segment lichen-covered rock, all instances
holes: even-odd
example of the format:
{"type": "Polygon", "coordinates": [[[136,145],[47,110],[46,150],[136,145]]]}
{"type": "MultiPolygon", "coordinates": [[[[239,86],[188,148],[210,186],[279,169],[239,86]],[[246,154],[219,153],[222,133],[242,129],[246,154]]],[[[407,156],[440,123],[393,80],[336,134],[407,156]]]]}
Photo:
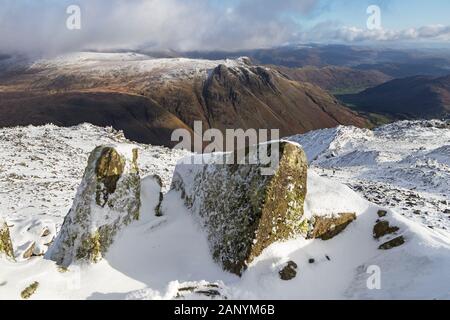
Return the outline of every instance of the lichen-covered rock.
{"type": "Polygon", "coordinates": [[[387,216],[387,211],[385,210],[379,210],[377,213],[377,215],[381,218],[387,216]]]}
{"type": "Polygon", "coordinates": [[[291,261],[289,261],[283,269],[279,271],[279,275],[281,280],[287,281],[291,280],[295,278],[297,274],[297,270],[298,266],[295,262],[291,261]]]}
{"type": "Polygon", "coordinates": [[[324,216],[316,216],[311,219],[310,224],[312,227],[312,231],[309,231],[308,238],[313,239],[329,240],[333,238],[339,234],[346,229],[349,224],[356,220],[356,213],[341,213],[330,217],[324,216]]]}
{"type": "MultiPolygon", "coordinates": [[[[213,258],[222,265],[224,269],[236,274],[240,275],[249,263],[259,256],[263,250],[276,241],[285,240],[302,233],[301,219],[303,215],[303,207],[306,194],[307,168],[307,160],[304,152],[300,146],[294,143],[286,142],[275,142],[267,144],[269,148],[273,148],[279,156],[279,161],[272,166],[274,175],[267,175],[261,174],[268,166],[258,161],[254,162],[248,160],[258,152],[258,147],[252,147],[245,149],[245,160],[238,162],[243,164],[218,164],[215,160],[203,165],[187,164],[185,159],[177,167],[174,174],[172,185],[172,189],[180,191],[186,205],[199,219],[201,223],[207,231],[213,258]]],[[[222,155],[228,160],[230,156],[237,160],[242,150],[222,155]]],[[[192,157],[191,162],[195,161],[192,157]]]]}
{"type": "Polygon", "coordinates": [[[402,245],[405,243],[405,240],[403,236],[399,236],[379,246],[379,249],[382,250],[389,250],[402,245]]]}
{"type": "Polygon", "coordinates": [[[21,292],[21,298],[24,299],[29,299],[37,290],[39,286],[39,282],[34,282],[31,284],[21,292]]]}
{"type": "Polygon", "coordinates": [[[133,221],[139,219],[140,207],[140,179],[137,161],[138,154],[136,149],[129,146],[99,146],[91,154],[83,178],[72,207],[65,219],[60,232],[48,253],[48,257],[63,266],[68,266],[74,262],[80,260],[87,262],[97,262],[105,254],[112,243],[117,232],[133,221]]]}
{"type": "Polygon", "coordinates": [[[0,219],[0,256],[3,255],[10,259],[15,260],[13,247],[12,243],[8,226],[4,220],[0,219]]]}

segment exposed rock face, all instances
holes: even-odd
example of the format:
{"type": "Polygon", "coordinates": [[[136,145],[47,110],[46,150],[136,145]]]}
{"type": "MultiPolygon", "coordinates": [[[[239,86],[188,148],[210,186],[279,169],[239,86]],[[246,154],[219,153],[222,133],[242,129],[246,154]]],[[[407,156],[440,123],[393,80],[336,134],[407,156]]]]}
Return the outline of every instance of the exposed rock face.
{"type": "Polygon", "coordinates": [[[74,262],[80,260],[87,262],[97,262],[105,254],[112,243],[117,232],[134,220],[139,219],[140,205],[140,180],[137,162],[137,150],[127,146],[99,146],[91,153],[84,176],[73,205],[64,221],[61,231],[48,254],[50,259],[56,261],[59,265],[68,266],[74,262]]]}
{"type": "MultiPolygon", "coordinates": [[[[199,218],[201,223],[207,231],[211,249],[214,259],[222,265],[224,269],[239,275],[244,271],[248,263],[252,262],[265,248],[276,241],[285,240],[302,233],[302,226],[300,222],[303,215],[303,207],[306,194],[307,162],[305,154],[299,145],[287,142],[269,144],[271,147],[275,144],[279,154],[279,161],[274,169],[274,175],[265,176],[261,174],[261,169],[266,167],[259,162],[255,164],[236,164],[232,165],[212,163],[202,165],[188,164],[179,164],[175,171],[171,188],[180,191],[187,207],[199,218]]],[[[240,150],[226,155],[236,157],[240,150]]],[[[252,153],[246,148],[246,158],[248,159],[252,153]]]]}
{"type": "Polygon", "coordinates": [[[339,234],[346,229],[348,225],[356,219],[356,213],[342,213],[331,217],[315,216],[310,223],[312,226],[313,230],[308,234],[308,238],[315,239],[329,240],[333,238],[339,234]]]}
{"type": "Polygon", "coordinates": [[[14,260],[15,259],[14,254],[13,247],[8,226],[4,220],[0,219],[0,257],[3,253],[7,257],[14,260]]]}

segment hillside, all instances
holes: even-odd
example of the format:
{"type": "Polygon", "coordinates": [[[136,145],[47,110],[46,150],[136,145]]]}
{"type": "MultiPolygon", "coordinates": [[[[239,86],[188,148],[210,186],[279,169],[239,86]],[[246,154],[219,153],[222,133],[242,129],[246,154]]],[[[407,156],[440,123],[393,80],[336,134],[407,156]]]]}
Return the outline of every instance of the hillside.
{"type": "Polygon", "coordinates": [[[275,67],[281,72],[294,80],[302,82],[308,82],[318,86],[332,93],[356,93],[392,80],[392,78],[376,70],[359,70],[346,67],[337,67],[329,66],[324,68],[312,67],[295,68],[275,67]]]}
{"type": "Polygon", "coordinates": [[[374,203],[394,209],[406,217],[422,223],[428,227],[441,229],[450,230],[450,189],[447,182],[450,178],[450,122],[434,121],[402,121],[383,126],[373,130],[361,129],[353,127],[340,127],[315,131],[302,135],[295,136],[290,138],[304,146],[311,166],[325,176],[347,185],[374,203]]]}
{"type": "MultiPolygon", "coordinates": [[[[118,235],[104,260],[94,265],[73,265],[66,269],[58,268],[53,262],[41,256],[23,257],[32,242],[37,243],[35,250],[43,250],[59,230],[75,195],[75,190],[82,176],[89,151],[98,144],[129,144],[122,134],[113,130],[86,125],[69,128],[48,126],[1,129],[0,160],[0,187],[4,192],[0,194],[0,220],[4,219],[9,227],[18,262],[13,262],[0,257],[0,299],[20,299],[20,292],[31,283],[38,282],[39,286],[30,299],[342,299],[346,298],[357,299],[448,299],[449,261],[450,240],[448,233],[425,214],[411,220],[401,216],[397,206],[387,210],[384,220],[400,228],[395,234],[406,239],[404,244],[390,250],[378,250],[379,245],[395,235],[387,235],[376,241],[372,233],[382,207],[366,200],[346,186],[324,177],[318,161],[308,172],[307,196],[305,202],[305,217],[343,212],[355,212],[358,218],[340,234],[331,240],[296,238],[288,241],[274,243],[252,262],[241,278],[222,270],[213,260],[209,252],[207,235],[184,205],[181,194],[173,190],[167,193],[176,161],[183,157],[183,153],[159,147],[140,145],[139,165],[142,178],[155,174],[162,175],[166,192],[162,206],[163,217],[155,217],[152,211],[151,193],[143,182],[141,220],[132,223],[118,235]],[[369,265],[381,269],[381,290],[368,290],[369,265]],[[280,280],[279,272],[288,261],[294,261],[298,266],[297,276],[289,281],[280,280]],[[436,229],[427,228],[428,224],[436,225],[436,229]]],[[[330,154],[336,154],[338,160],[341,154],[351,153],[352,146],[363,152],[369,152],[371,148],[383,148],[379,139],[371,139],[371,131],[364,131],[355,137],[356,128],[344,127],[314,132],[296,139],[301,139],[308,155],[315,161],[331,159],[330,154]],[[371,145],[355,144],[356,141],[371,141],[371,145]]],[[[442,162],[448,134],[442,123],[435,123],[432,131],[425,131],[420,123],[400,123],[383,128],[373,135],[393,135],[408,140],[427,136],[435,142],[423,155],[432,154],[442,162]]],[[[390,152],[401,151],[402,157],[414,156],[413,150],[393,143],[390,152]]],[[[360,168],[370,168],[370,162],[359,160],[360,168]]],[[[398,167],[401,173],[401,165],[392,162],[391,167],[398,167]]],[[[404,179],[412,179],[412,175],[404,174],[404,179]]],[[[428,202],[422,205],[424,212],[428,207],[428,202]]],[[[443,183],[442,188],[448,192],[448,186],[443,183]]],[[[423,183],[434,183],[428,179],[423,183]]]]}
{"type": "Polygon", "coordinates": [[[134,53],[77,53],[46,60],[41,60],[28,64],[16,64],[3,62],[0,74],[0,128],[21,125],[38,125],[53,123],[62,126],[71,126],[86,122],[101,126],[110,126],[123,131],[127,137],[136,141],[169,146],[174,145],[170,140],[171,132],[177,128],[192,128],[194,120],[201,120],[206,128],[255,128],[280,129],[282,135],[290,135],[315,129],[333,127],[340,124],[350,124],[362,127],[368,125],[366,120],[343,106],[333,97],[317,86],[290,80],[275,70],[253,65],[246,59],[210,61],[179,58],[157,59],[134,53]]]}
{"type": "Polygon", "coordinates": [[[339,97],[345,102],[354,105],[358,109],[365,111],[380,113],[384,113],[398,118],[415,119],[449,118],[450,114],[450,76],[436,78],[424,76],[413,77],[393,80],[373,88],[368,89],[360,93],[352,95],[344,95],[339,97]]]}

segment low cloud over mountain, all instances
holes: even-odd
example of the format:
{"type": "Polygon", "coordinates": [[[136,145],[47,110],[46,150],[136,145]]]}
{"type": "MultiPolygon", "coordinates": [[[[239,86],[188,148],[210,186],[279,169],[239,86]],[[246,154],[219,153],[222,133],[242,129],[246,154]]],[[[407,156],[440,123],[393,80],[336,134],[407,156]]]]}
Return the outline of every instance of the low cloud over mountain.
{"type": "MultiPolygon", "coordinates": [[[[33,1],[19,0],[4,0],[0,9],[0,52],[57,53],[90,49],[104,50],[109,49],[141,49],[214,50],[221,49],[232,50],[268,47],[297,42],[366,42],[410,40],[445,41],[450,38],[450,27],[439,24],[396,30],[389,29],[369,30],[364,28],[365,10],[363,5],[357,25],[351,21],[342,21],[333,18],[334,9],[328,0],[283,0],[279,1],[263,0],[239,0],[227,1],[205,0],[133,0],[129,1],[109,0],[86,1],[54,0],[33,1]],[[66,21],[69,16],[66,11],[68,6],[75,4],[81,7],[81,30],[67,30],[66,21]]],[[[383,1],[378,1],[384,11],[383,1]]]]}

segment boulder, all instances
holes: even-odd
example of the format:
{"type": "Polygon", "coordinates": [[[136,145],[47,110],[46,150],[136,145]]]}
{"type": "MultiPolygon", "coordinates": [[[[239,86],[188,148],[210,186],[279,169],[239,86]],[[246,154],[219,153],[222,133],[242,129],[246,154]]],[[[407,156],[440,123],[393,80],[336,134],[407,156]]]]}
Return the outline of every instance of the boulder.
{"type": "Polygon", "coordinates": [[[237,159],[235,164],[222,164],[216,159],[211,159],[205,164],[199,164],[194,158],[182,160],[176,167],[171,188],[180,192],[184,202],[207,232],[213,258],[228,271],[240,275],[253,260],[266,248],[274,242],[286,240],[302,233],[301,221],[306,193],[307,171],[307,160],[303,149],[297,144],[283,141],[265,144],[271,151],[271,158],[276,154],[277,161],[271,163],[272,174],[267,175],[268,164],[261,161],[251,161],[260,150],[260,145],[222,155],[226,160],[237,159]]]}
{"type": "Polygon", "coordinates": [[[8,258],[14,260],[15,260],[14,252],[12,243],[10,235],[9,228],[5,221],[4,222],[1,218],[0,221],[0,255],[4,255],[8,258]]]}
{"type": "Polygon", "coordinates": [[[314,216],[309,223],[313,230],[308,233],[308,239],[314,239],[329,240],[333,238],[339,234],[346,229],[349,224],[356,220],[356,213],[341,213],[336,215],[330,216],[314,216]]]}
{"type": "Polygon", "coordinates": [[[295,278],[297,274],[297,270],[298,266],[295,262],[291,261],[289,261],[283,269],[279,271],[279,275],[281,280],[287,281],[291,280],[295,278]]]}
{"type": "Polygon", "coordinates": [[[399,229],[398,227],[394,226],[390,226],[389,222],[384,220],[376,223],[373,229],[373,235],[375,239],[378,239],[386,235],[394,233],[398,231],[399,229]]]}
{"type": "Polygon", "coordinates": [[[377,214],[379,218],[380,217],[381,218],[387,216],[387,211],[385,210],[378,210],[377,214]]]}
{"type": "Polygon", "coordinates": [[[100,260],[113,242],[115,235],[124,227],[139,218],[141,204],[140,199],[140,179],[137,161],[138,154],[137,149],[127,145],[119,146],[99,146],[91,154],[80,186],[71,209],[65,219],[60,232],[46,256],[63,266],[68,266],[78,260],[86,262],[96,262],[100,260]]]}
{"type": "Polygon", "coordinates": [[[399,236],[379,246],[379,249],[382,250],[389,250],[402,245],[405,243],[405,240],[403,236],[399,236]]]}

